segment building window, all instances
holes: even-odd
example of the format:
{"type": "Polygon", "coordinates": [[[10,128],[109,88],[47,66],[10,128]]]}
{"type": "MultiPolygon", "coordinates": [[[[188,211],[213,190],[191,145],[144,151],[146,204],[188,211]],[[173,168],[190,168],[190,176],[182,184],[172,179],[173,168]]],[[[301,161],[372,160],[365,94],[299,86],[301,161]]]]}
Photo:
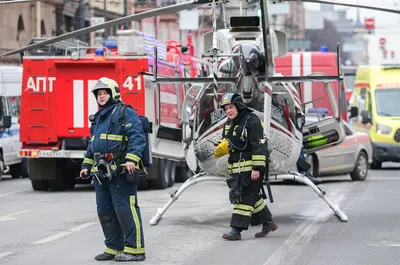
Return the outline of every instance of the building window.
{"type": "Polygon", "coordinates": [[[43,20],[41,20],[41,36],[46,36],[47,35],[46,32],[45,25],[43,20]]]}
{"type": "Polygon", "coordinates": [[[17,38],[16,38],[18,42],[20,39],[20,33],[21,35],[24,30],[25,30],[24,25],[23,19],[21,14],[18,19],[17,32],[17,38]]]}

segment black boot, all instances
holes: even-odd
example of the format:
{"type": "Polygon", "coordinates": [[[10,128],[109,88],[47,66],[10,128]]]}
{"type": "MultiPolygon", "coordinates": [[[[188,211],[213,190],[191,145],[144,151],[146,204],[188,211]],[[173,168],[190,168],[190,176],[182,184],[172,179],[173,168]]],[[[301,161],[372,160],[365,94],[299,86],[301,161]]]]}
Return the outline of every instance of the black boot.
{"type": "Polygon", "coordinates": [[[263,223],[263,227],[261,231],[255,234],[255,237],[258,238],[264,237],[268,235],[269,233],[278,229],[278,225],[276,225],[274,221],[270,220],[263,223]]]}
{"type": "Polygon", "coordinates": [[[318,185],[322,183],[321,179],[312,177],[311,175],[305,175],[308,179],[312,181],[315,185],[318,185]]]}
{"type": "Polygon", "coordinates": [[[147,258],[146,257],[144,254],[136,254],[136,255],[128,253],[123,252],[118,254],[117,254],[114,259],[116,261],[143,261],[147,258]]]}
{"type": "Polygon", "coordinates": [[[97,257],[96,255],[94,259],[98,261],[104,261],[113,260],[115,256],[115,255],[110,254],[106,253],[100,253],[102,254],[98,254],[97,257]]]}
{"type": "Polygon", "coordinates": [[[234,227],[232,227],[232,228],[228,233],[224,233],[222,237],[225,239],[233,241],[234,240],[241,240],[241,235],[240,233],[242,230],[238,228],[234,227]]]}

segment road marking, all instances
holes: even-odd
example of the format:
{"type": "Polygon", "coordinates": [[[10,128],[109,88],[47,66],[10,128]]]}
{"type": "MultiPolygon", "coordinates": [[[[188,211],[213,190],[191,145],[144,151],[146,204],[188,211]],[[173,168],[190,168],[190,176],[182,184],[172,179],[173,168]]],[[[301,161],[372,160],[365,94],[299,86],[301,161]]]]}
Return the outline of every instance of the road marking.
{"type": "Polygon", "coordinates": [[[0,252],[0,258],[2,258],[10,255],[14,253],[15,252],[0,252]]]}
{"type": "Polygon", "coordinates": [[[386,241],[382,241],[381,243],[377,244],[369,244],[370,246],[381,247],[400,247],[400,243],[390,243],[386,241]]]}
{"type": "Polygon", "coordinates": [[[38,241],[34,242],[34,244],[41,244],[48,243],[61,238],[66,236],[72,233],[73,232],[64,231],[66,232],[61,232],[52,236],[48,237],[38,241]]]}
{"type": "MultiPolygon", "coordinates": [[[[290,258],[290,263],[284,263],[287,264],[294,264],[294,263],[300,254],[304,253],[304,248],[313,238],[317,233],[326,220],[334,214],[327,204],[324,203],[325,210],[321,210],[321,207],[314,207],[305,211],[306,214],[302,213],[306,216],[312,213],[316,213],[321,212],[316,217],[312,218],[313,217],[308,218],[301,223],[298,227],[269,258],[263,265],[280,265],[284,261],[286,261],[285,258],[290,258]]],[[[351,188],[351,185],[350,187],[343,189],[338,190],[327,195],[333,204],[338,204],[345,200],[346,196],[351,188]]],[[[321,199],[315,201],[319,202],[321,199]]]]}
{"type": "Polygon", "coordinates": [[[71,232],[77,232],[82,230],[88,227],[92,226],[96,224],[95,222],[88,222],[70,229],[68,230],[71,232]]]}
{"type": "Polygon", "coordinates": [[[73,233],[74,232],[78,232],[86,228],[94,225],[98,223],[92,222],[88,222],[72,228],[67,231],[61,232],[43,239],[32,243],[35,244],[42,244],[51,242],[56,240],[67,236],[73,233]]]}
{"type": "Polygon", "coordinates": [[[0,216],[0,221],[10,221],[15,219],[17,218],[13,216],[18,215],[25,213],[30,211],[28,210],[23,210],[23,211],[12,213],[4,216],[0,216]]]}
{"type": "Polygon", "coordinates": [[[17,191],[11,192],[0,194],[0,197],[11,195],[22,192],[29,191],[27,190],[21,190],[17,191]]]}

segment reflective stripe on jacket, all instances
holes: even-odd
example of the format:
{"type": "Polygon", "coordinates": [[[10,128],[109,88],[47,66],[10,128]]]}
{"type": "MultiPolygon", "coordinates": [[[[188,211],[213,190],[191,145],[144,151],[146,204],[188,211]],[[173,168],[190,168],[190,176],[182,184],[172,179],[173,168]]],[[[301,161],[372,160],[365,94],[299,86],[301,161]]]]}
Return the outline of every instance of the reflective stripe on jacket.
{"type": "Polygon", "coordinates": [[[240,115],[237,120],[228,120],[225,124],[222,136],[230,141],[231,144],[230,149],[230,154],[228,162],[228,174],[250,172],[253,170],[263,170],[266,166],[266,146],[260,140],[264,138],[263,127],[259,118],[255,114],[247,112],[243,113],[239,112],[238,116],[240,115]],[[246,117],[247,119],[247,125],[246,122],[246,117]]]}
{"type": "MultiPolygon", "coordinates": [[[[96,118],[92,123],[90,131],[91,133],[86,154],[81,167],[90,169],[94,163],[94,153],[115,153],[119,151],[120,144],[122,144],[123,129],[119,121],[119,114],[122,105],[118,103],[101,110],[96,114],[96,118]]],[[[146,143],[145,136],[141,122],[136,112],[131,108],[125,108],[125,143],[127,147],[127,152],[125,158],[121,161],[132,161],[137,165],[142,157],[146,143]]]]}

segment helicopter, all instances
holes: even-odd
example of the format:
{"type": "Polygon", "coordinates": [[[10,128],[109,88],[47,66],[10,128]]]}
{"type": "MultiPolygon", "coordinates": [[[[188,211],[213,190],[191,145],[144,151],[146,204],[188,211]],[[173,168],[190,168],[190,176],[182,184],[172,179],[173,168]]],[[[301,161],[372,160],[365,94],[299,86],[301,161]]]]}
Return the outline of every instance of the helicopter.
{"type": "MultiPolygon", "coordinates": [[[[156,91],[162,83],[191,83],[190,87],[186,94],[182,110],[182,137],[186,147],[186,162],[194,174],[173,193],[163,208],[159,208],[150,221],[150,225],[156,225],[166,211],[186,189],[197,183],[207,181],[224,181],[227,174],[227,156],[215,159],[213,155],[215,144],[221,137],[223,126],[227,119],[223,111],[218,107],[220,99],[226,92],[235,92],[241,94],[248,108],[252,108],[264,123],[264,134],[270,148],[270,162],[267,180],[274,179],[292,180],[303,183],[312,188],[321,199],[325,201],[339,219],[344,222],[348,221],[347,215],[326,197],[326,192],[302,174],[297,171],[296,164],[301,152],[310,153],[341,143],[344,139],[345,134],[337,101],[330,81],[342,82],[343,76],[340,67],[340,45],[337,46],[337,76],[328,76],[323,73],[316,73],[306,76],[298,77],[284,76],[275,72],[274,59],[286,54],[286,34],[282,31],[270,29],[268,18],[268,1],[260,1],[261,17],[255,17],[243,15],[230,18],[230,28],[216,30],[216,17],[213,11],[213,30],[204,34],[204,58],[208,58],[214,67],[210,77],[187,78],[175,78],[159,76],[156,63],[152,73],[142,73],[152,78],[156,91]],[[300,86],[303,82],[323,82],[335,114],[310,125],[304,125],[305,114],[304,105],[312,102],[303,103],[300,86]]],[[[205,5],[210,5],[214,12],[218,4],[226,5],[228,1],[210,0],[193,0],[124,17],[64,34],[2,54],[0,56],[4,56],[19,53],[96,30],[163,14],[172,13],[205,5]]],[[[400,13],[400,11],[334,2],[310,0],[302,2],[323,3],[368,8],[387,12],[400,13]]],[[[240,0],[241,9],[246,10],[248,5],[258,2],[258,0],[240,0]]],[[[154,46],[154,52],[157,62],[157,48],[154,46]]],[[[271,1],[275,3],[284,1],[271,1]]]]}

